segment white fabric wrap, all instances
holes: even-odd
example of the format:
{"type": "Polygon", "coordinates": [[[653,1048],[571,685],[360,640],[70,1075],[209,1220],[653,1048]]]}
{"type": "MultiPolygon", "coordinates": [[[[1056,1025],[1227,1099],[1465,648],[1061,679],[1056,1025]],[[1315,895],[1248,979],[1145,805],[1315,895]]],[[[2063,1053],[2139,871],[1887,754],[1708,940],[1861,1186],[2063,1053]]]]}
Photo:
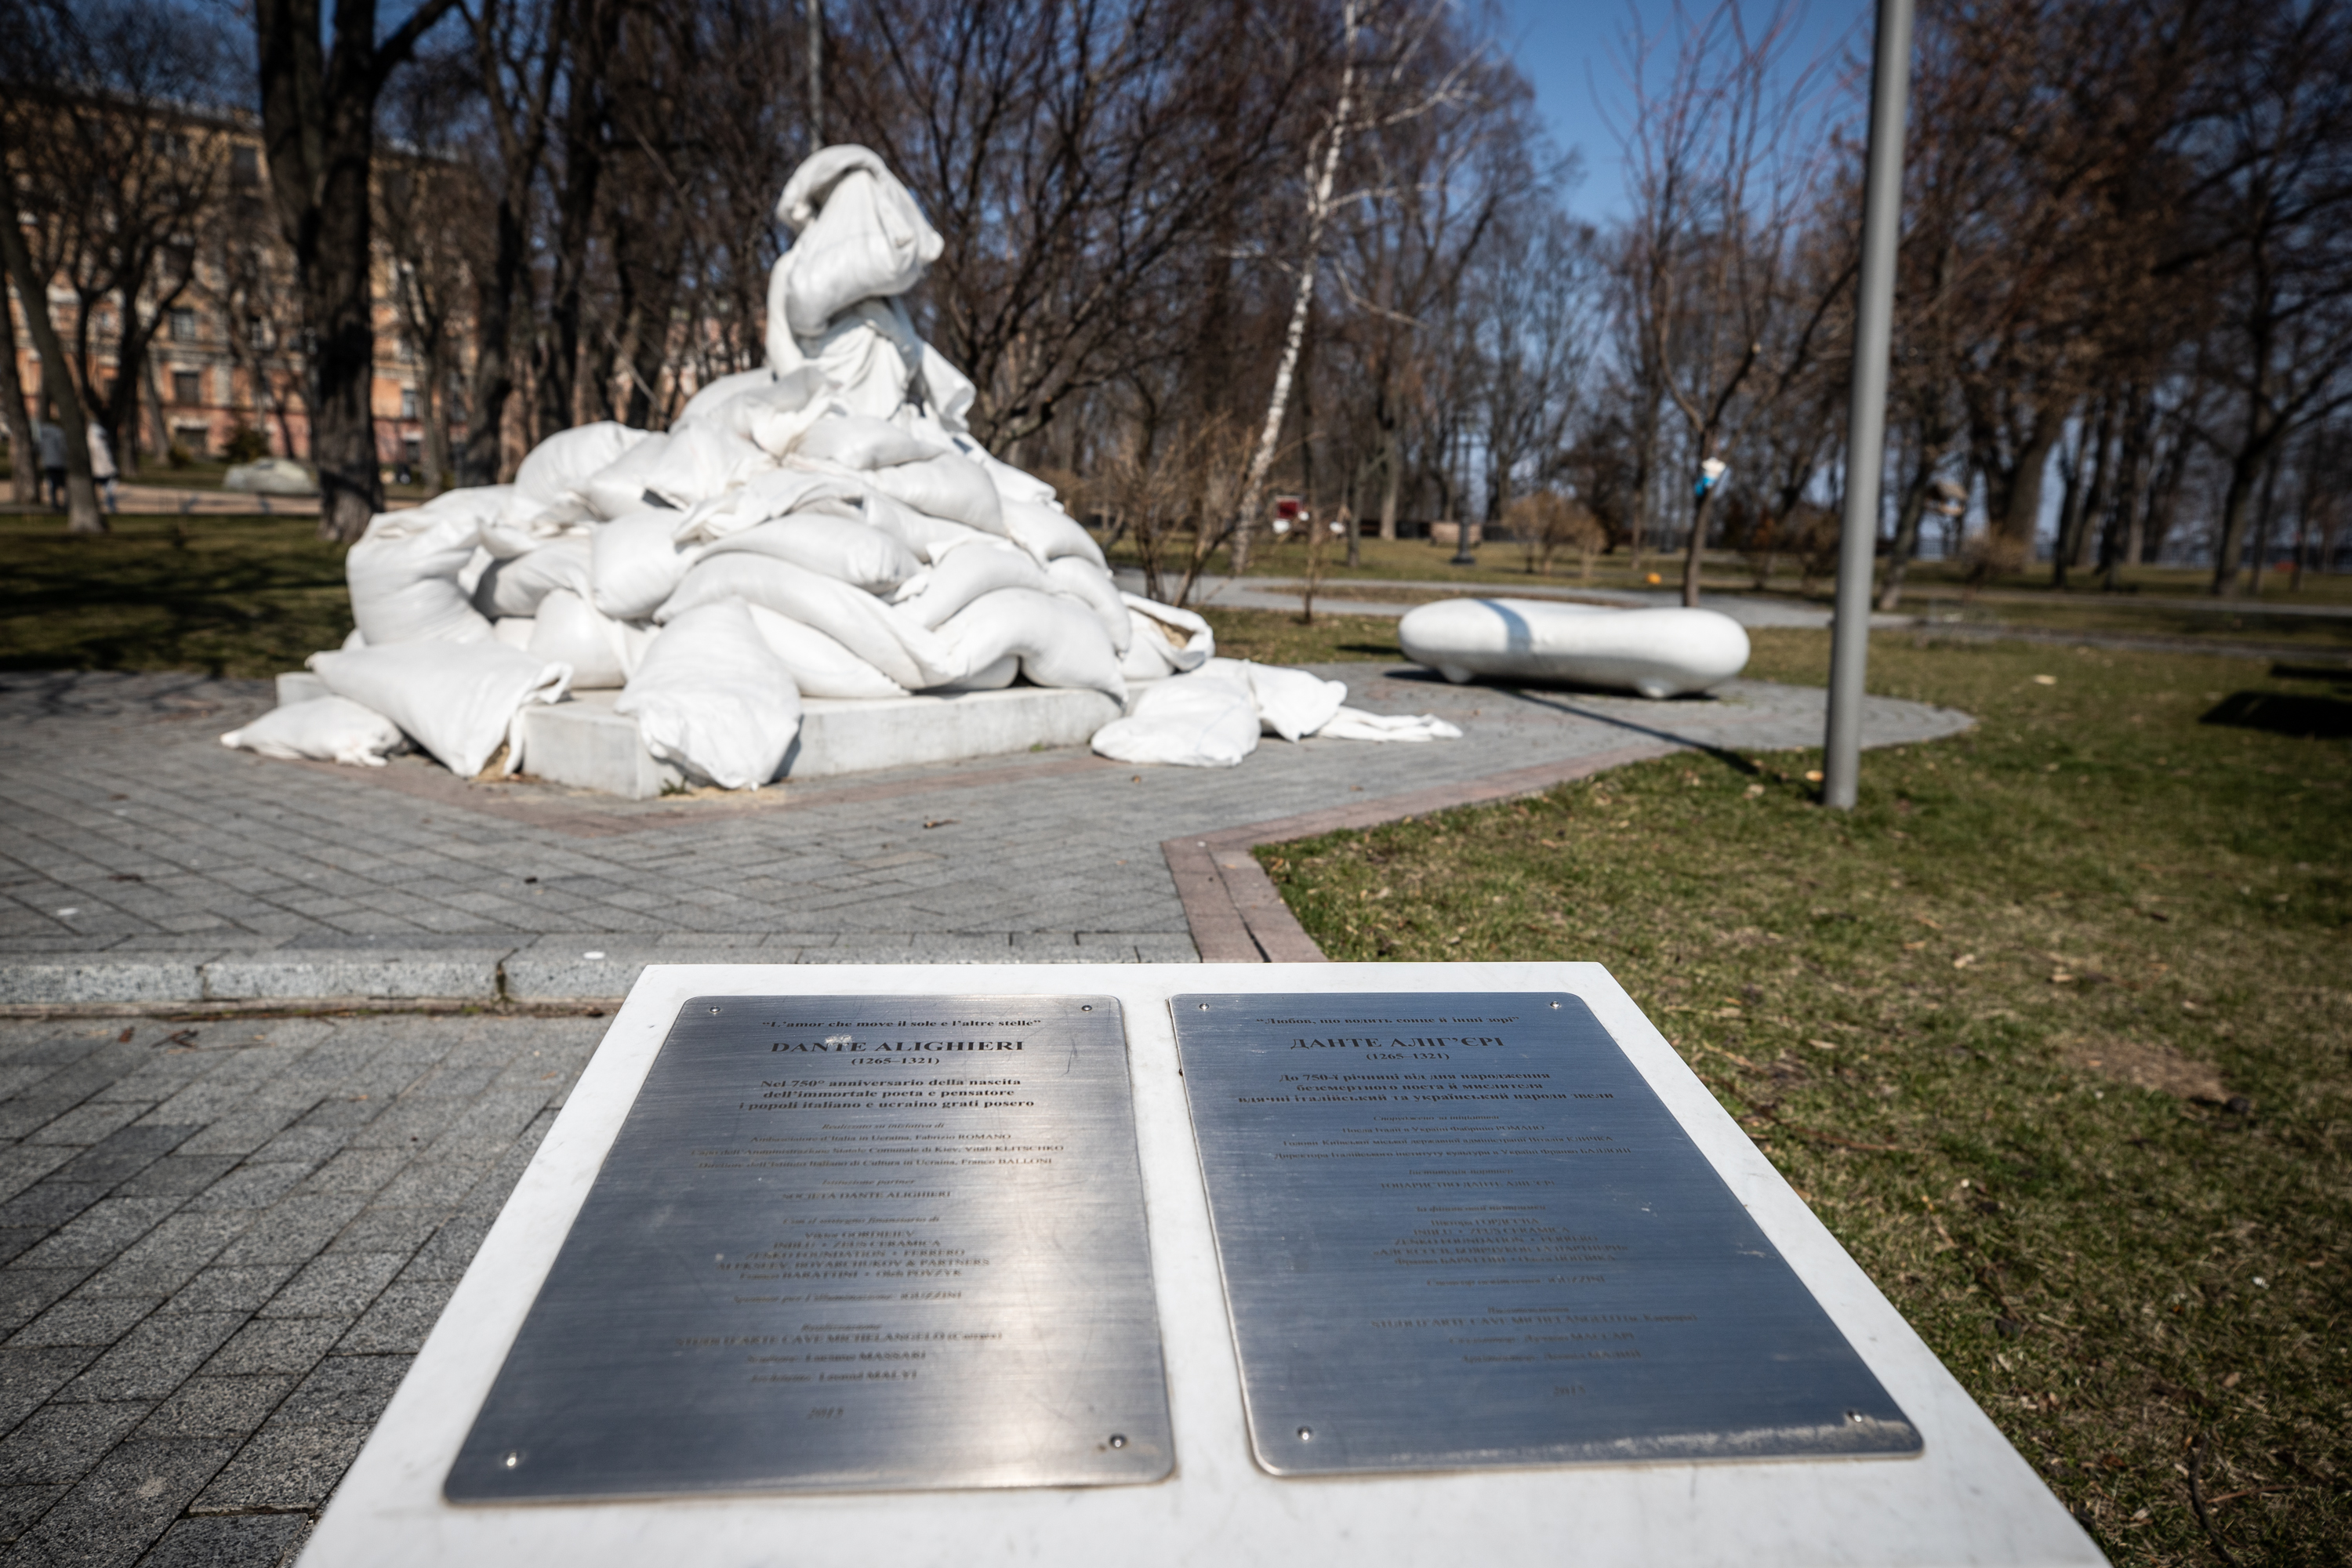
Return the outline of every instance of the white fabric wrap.
{"type": "Polygon", "coordinates": [[[461,777],[474,777],[510,733],[517,715],[528,702],[557,702],[568,689],[570,668],[488,640],[473,644],[419,641],[318,654],[308,661],[334,695],[347,698],[386,717],[424,749],[461,777]]]}
{"type": "Polygon", "coordinates": [[[351,765],[383,766],[386,754],[401,749],[405,743],[398,726],[383,715],[345,697],[328,696],[278,707],[249,724],[220,736],[222,745],[282,760],[318,760],[351,765]]]}
{"type": "Polygon", "coordinates": [[[1214,661],[1200,669],[1148,686],[1138,699],[1133,712],[1097,730],[1090,743],[1097,753],[1122,762],[1208,767],[1237,766],[1257,745],[1261,725],[1248,679],[1229,661],[1214,661]]]}
{"type": "Polygon", "coordinates": [[[843,144],[822,149],[797,167],[778,200],[775,216],[795,232],[794,242],[776,264],[785,274],[782,317],[794,334],[814,336],[841,310],[861,300],[905,293],[920,283],[926,268],[943,253],[944,243],[907,191],[877,154],[860,146],[843,144]]]}
{"type": "Polygon", "coordinates": [[[1121,668],[1129,679],[1151,679],[1198,668],[1214,656],[1214,635],[1205,619],[1194,612],[1158,603],[1132,594],[1120,595],[1129,610],[1133,638],[1121,668]]]}
{"type": "Polygon", "coordinates": [[[674,619],[647,650],[645,659],[614,705],[615,711],[635,717],[643,743],[656,758],[674,763],[691,778],[731,789],[754,789],[778,776],[802,719],[801,698],[788,669],[762,639],[743,603],[728,599],[705,605],[674,619]]]}

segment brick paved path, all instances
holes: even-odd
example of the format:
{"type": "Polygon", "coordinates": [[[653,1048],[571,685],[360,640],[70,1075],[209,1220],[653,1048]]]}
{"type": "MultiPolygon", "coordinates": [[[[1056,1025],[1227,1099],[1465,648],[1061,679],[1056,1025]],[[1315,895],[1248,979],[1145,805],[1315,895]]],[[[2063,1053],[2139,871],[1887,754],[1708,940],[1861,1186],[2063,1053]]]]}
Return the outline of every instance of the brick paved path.
{"type": "MultiPolygon", "coordinates": [[[[220,747],[216,736],[269,705],[268,686],[186,676],[0,675],[0,1004],[157,1003],[208,997],[432,996],[554,1000],[619,996],[643,962],[754,950],[772,962],[1186,961],[1197,955],[1161,842],[1672,738],[1696,745],[1765,749],[1819,744],[1822,691],[1741,681],[1721,700],[1662,701],[1447,685],[1398,666],[1326,666],[1350,683],[1353,701],[1381,712],[1435,710],[1463,726],[1465,740],[1423,745],[1268,741],[1238,769],[1132,768],[1067,750],[816,781],[737,797],[632,803],[542,785],[473,785],[415,756],[376,771],[268,761],[220,747]]],[[[1870,744],[1924,739],[1966,727],[1962,714],[1874,698],[1864,717],[1870,744]]]]}
{"type": "Polygon", "coordinates": [[[431,1018],[410,1016],[283,1021],[217,1019],[189,1026],[135,1019],[0,1023],[0,1568],[36,1563],[267,1564],[289,1560],[363,1441],[602,1034],[601,1019],[431,1018]]]}

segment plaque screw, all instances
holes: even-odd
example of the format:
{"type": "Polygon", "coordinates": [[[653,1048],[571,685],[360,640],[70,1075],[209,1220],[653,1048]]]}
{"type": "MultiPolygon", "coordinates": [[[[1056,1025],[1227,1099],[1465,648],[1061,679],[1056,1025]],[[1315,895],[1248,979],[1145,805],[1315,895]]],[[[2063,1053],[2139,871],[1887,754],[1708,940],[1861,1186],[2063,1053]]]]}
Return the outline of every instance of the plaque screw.
{"type": "Polygon", "coordinates": [[[712,1014],[717,1014],[720,1012],[720,1008],[717,1006],[712,1006],[708,1010],[712,1014]]]}
{"type": "Polygon", "coordinates": [[[1864,1418],[1861,1411],[1850,1409],[1845,1412],[1845,1417],[1849,1424],[1857,1425],[1862,1424],[1864,1418]]]}
{"type": "Polygon", "coordinates": [[[1082,1005],[1081,1011],[1092,1011],[1091,1005],[1082,1005]]]}
{"type": "Polygon", "coordinates": [[[1549,1005],[1552,1009],[1557,1010],[1559,1008],[1560,1005],[1558,1001],[1553,1001],[1549,1005]]]}
{"type": "Polygon", "coordinates": [[[1209,1010],[1209,1004],[1202,1003],[1199,1005],[1199,1010],[1209,1010]]]}
{"type": "Polygon", "coordinates": [[[1302,1426],[1297,1429],[1297,1437],[1303,1442],[1311,1442],[1314,1436],[1311,1427],[1302,1426]]]}
{"type": "Polygon", "coordinates": [[[1123,1434],[1114,1434],[1108,1439],[1108,1446],[1114,1449],[1123,1449],[1128,1444],[1128,1439],[1123,1434]]]}
{"type": "Polygon", "coordinates": [[[510,1469],[519,1467],[520,1457],[519,1451],[509,1451],[504,1456],[503,1462],[504,1467],[510,1469]]]}

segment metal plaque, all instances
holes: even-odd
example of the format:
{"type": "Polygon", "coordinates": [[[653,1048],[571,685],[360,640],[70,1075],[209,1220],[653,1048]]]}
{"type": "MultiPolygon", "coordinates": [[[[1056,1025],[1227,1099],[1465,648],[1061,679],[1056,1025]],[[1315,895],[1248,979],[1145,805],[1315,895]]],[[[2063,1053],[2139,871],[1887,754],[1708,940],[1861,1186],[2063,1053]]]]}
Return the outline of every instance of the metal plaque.
{"type": "Polygon", "coordinates": [[[1562,994],[1321,994],[1182,995],[1171,1003],[1258,1461],[1276,1476],[1561,1463],[1914,1454],[1922,1438],[1606,1030],[1580,999],[1562,994]]]}
{"type": "Polygon", "coordinates": [[[1173,1452],[1150,1262],[1121,1012],[1113,997],[908,996],[698,997],[672,1026],[444,1485],[458,1504],[763,1490],[942,1489],[1150,1482],[1170,1473],[1173,1452]]]}

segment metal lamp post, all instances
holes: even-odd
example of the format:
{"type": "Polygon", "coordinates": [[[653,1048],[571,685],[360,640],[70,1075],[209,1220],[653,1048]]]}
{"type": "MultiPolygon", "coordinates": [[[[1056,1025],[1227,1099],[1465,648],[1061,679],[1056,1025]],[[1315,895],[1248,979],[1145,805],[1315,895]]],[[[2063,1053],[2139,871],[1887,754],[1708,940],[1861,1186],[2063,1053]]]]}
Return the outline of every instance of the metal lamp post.
{"type": "Polygon", "coordinates": [[[1824,763],[1823,805],[1837,810],[1852,810],[1857,795],[1860,725],[1867,654],[1868,621],[1879,521],[1894,283],[1897,254],[1913,12],[1912,0],[1878,0],[1850,412],[1846,491],[1843,518],[1824,763]]]}

